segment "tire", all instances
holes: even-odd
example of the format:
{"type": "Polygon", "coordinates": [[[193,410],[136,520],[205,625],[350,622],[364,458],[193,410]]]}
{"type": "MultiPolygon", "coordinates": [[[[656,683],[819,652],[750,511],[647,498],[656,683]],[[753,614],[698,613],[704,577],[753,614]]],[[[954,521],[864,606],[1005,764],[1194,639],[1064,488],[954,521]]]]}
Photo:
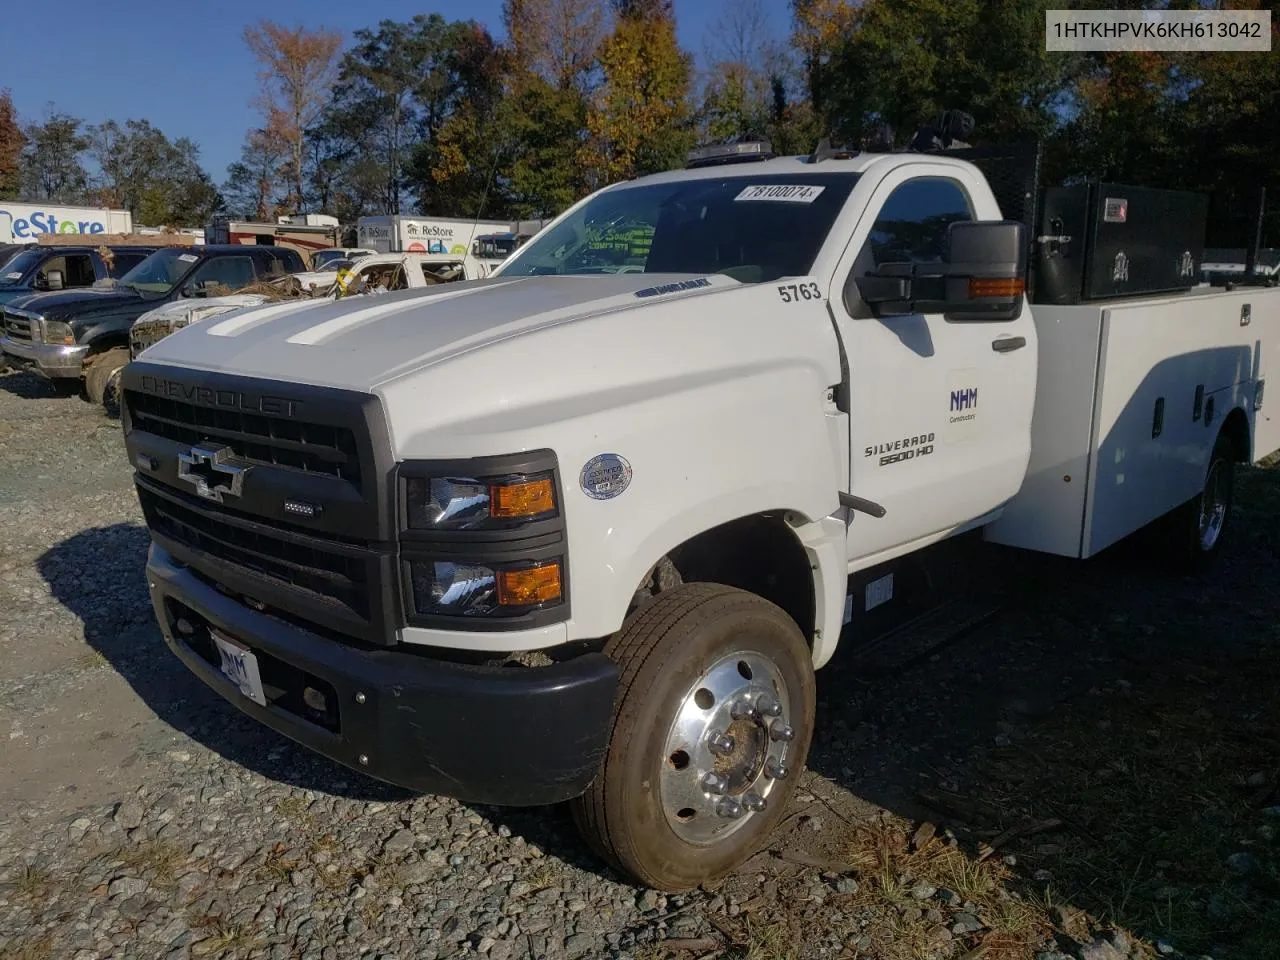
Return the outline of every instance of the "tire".
{"type": "Polygon", "coordinates": [[[1164,542],[1168,550],[1168,560],[1174,572],[1185,575],[1196,575],[1208,570],[1219,555],[1230,528],[1231,509],[1234,502],[1235,453],[1229,438],[1219,434],[1212,451],[1201,492],[1189,502],[1176,510],[1168,517],[1164,542]]]}
{"type": "Polygon", "coordinates": [[[732,871],[764,845],[781,818],[797,782],[812,740],[816,695],[810,649],[795,622],[775,604],[745,591],[717,584],[684,584],[658,596],[606,644],[605,651],[620,665],[621,675],[609,744],[599,773],[585,794],[570,803],[573,820],[586,841],[605,861],[650,887],[670,892],[690,889],[732,871]],[[727,755],[715,756],[706,745],[710,732],[731,733],[734,742],[727,755]],[[745,700],[763,708],[752,715],[729,718],[731,704],[745,700]],[[719,796],[703,789],[707,772],[723,776],[719,796]],[[759,697],[772,689],[776,700],[770,706],[759,697]]]}
{"type": "Polygon", "coordinates": [[[110,413],[118,401],[115,395],[118,385],[120,373],[131,358],[127,347],[113,347],[93,356],[87,361],[84,379],[86,399],[93,404],[106,407],[110,413]]]}

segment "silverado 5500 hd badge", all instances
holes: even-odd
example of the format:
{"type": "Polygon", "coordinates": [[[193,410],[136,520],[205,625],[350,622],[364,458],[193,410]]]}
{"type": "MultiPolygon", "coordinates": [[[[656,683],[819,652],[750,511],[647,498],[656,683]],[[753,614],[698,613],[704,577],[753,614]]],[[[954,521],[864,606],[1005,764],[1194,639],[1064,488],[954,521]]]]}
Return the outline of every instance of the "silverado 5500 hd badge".
{"type": "Polygon", "coordinates": [[[883,466],[906,461],[931,454],[934,450],[935,434],[929,433],[864,447],[864,459],[879,455],[879,465],[883,466]]]}

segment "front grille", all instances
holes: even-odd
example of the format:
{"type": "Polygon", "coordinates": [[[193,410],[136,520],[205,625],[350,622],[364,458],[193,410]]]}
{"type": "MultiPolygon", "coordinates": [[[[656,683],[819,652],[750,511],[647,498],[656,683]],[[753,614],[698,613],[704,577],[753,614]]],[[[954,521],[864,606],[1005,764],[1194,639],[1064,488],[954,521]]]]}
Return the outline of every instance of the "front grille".
{"type": "Polygon", "coordinates": [[[161,536],[198,553],[265,578],[275,585],[304,591],[314,599],[336,601],[366,621],[369,617],[368,569],[364,559],[301,543],[282,532],[275,534],[268,525],[255,522],[253,530],[216,518],[139,486],[139,497],[148,527],[161,536]]]}
{"type": "Polygon", "coordinates": [[[283,467],[345,480],[360,491],[362,479],[355,437],[351,429],[232,410],[205,407],[128,389],[125,395],[132,428],[187,445],[204,443],[213,440],[231,449],[238,458],[249,462],[283,467]]]}
{"type": "Polygon", "coordinates": [[[3,330],[6,336],[12,340],[17,341],[29,342],[33,340],[33,322],[27,317],[19,315],[10,310],[5,310],[3,317],[3,330]]]}

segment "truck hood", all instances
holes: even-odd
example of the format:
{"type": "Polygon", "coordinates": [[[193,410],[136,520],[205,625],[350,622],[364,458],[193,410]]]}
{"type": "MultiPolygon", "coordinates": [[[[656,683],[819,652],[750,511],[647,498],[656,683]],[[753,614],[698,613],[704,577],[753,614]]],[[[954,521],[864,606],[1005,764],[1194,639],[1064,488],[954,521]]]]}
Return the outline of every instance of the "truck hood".
{"type": "Polygon", "coordinates": [[[119,288],[81,288],[66,291],[34,293],[11,301],[14,307],[39,313],[47,319],[58,320],[77,320],[107,313],[115,313],[123,307],[136,306],[140,313],[147,303],[141,296],[132,290],[119,288]]]}
{"type": "Polygon", "coordinates": [[[240,310],[183,329],[148,348],[138,359],[194,368],[370,392],[396,378],[450,358],[546,328],[600,315],[742,288],[740,282],[723,275],[699,276],[632,273],[596,276],[501,277],[443,284],[433,288],[318,302],[307,300],[272,304],[240,310]]]}

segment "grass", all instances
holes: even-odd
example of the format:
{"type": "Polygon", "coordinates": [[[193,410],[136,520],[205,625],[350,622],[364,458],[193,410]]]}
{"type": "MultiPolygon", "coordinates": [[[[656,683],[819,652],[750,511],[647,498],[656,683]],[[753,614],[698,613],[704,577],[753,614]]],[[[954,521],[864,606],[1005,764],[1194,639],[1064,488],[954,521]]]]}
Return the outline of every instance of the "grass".
{"type": "Polygon", "coordinates": [[[119,848],[112,853],[111,857],[136,873],[149,875],[150,881],[158,886],[166,887],[174,885],[176,870],[189,860],[183,851],[171,843],[155,840],[119,848]]]}
{"type": "Polygon", "coordinates": [[[53,875],[48,871],[35,865],[25,864],[12,879],[16,893],[21,896],[33,900],[40,900],[47,896],[53,886],[53,875]]]}
{"type": "Polygon", "coordinates": [[[53,960],[53,945],[52,936],[47,933],[37,938],[21,941],[16,944],[12,944],[0,950],[0,960],[53,960]]]}
{"type": "Polygon", "coordinates": [[[203,917],[192,923],[192,927],[203,937],[192,944],[190,953],[194,957],[208,956],[231,957],[242,957],[261,949],[265,941],[253,924],[244,925],[228,923],[222,917],[203,917]]]}
{"type": "Polygon", "coordinates": [[[101,669],[109,665],[109,661],[104,654],[96,650],[90,650],[77,655],[74,661],[77,667],[83,670],[94,670],[101,669]]]}
{"type": "Polygon", "coordinates": [[[794,948],[796,938],[788,925],[777,921],[753,922],[749,917],[744,924],[746,943],[739,947],[732,948],[726,955],[726,960],[798,960],[799,955],[794,948]]]}
{"type": "Polygon", "coordinates": [[[929,909],[938,907],[937,899],[917,900],[912,893],[920,884],[955,893],[959,903],[973,903],[986,929],[964,945],[984,948],[982,956],[995,960],[1028,957],[1052,926],[1042,905],[1019,899],[1006,888],[1010,871],[998,857],[981,860],[934,837],[915,849],[911,843],[911,824],[901,818],[888,817],[854,832],[846,852],[846,860],[858,870],[860,886],[851,903],[875,919],[859,933],[871,940],[869,955],[886,960],[917,960],[945,950],[949,937],[941,931],[949,925],[950,912],[943,910],[944,922],[928,915],[929,909]]]}

